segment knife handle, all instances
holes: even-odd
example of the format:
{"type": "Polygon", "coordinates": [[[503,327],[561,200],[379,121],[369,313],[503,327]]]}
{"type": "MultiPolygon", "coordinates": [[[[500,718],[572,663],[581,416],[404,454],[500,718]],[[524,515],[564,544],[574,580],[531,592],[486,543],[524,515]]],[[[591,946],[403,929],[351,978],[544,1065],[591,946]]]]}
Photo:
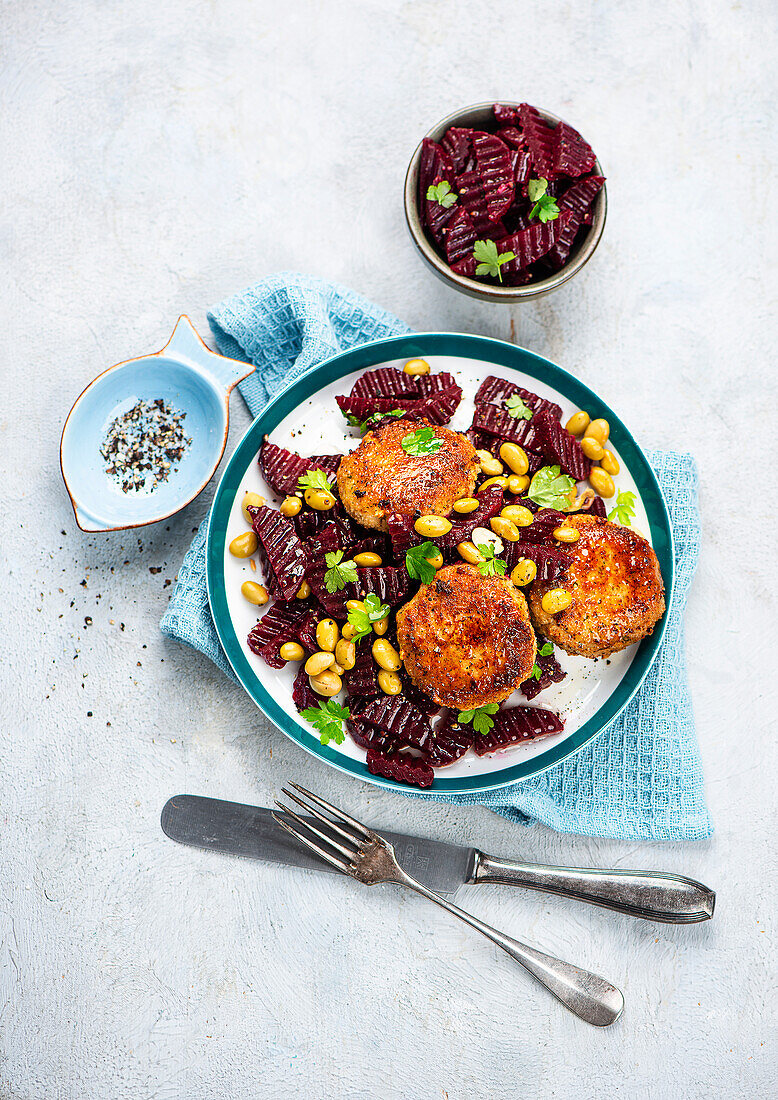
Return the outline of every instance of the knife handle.
{"type": "Polygon", "coordinates": [[[627,914],[659,922],[681,924],[705,921],[713,916],[716,893],[700,883],[682,876],[656,871],[622,870],[602,870],[582,868],[558,868],[495,858],[476,850],[473,869],[468,881],[475,884],[490,883],[518,886],[558,894],[627,914]]]}

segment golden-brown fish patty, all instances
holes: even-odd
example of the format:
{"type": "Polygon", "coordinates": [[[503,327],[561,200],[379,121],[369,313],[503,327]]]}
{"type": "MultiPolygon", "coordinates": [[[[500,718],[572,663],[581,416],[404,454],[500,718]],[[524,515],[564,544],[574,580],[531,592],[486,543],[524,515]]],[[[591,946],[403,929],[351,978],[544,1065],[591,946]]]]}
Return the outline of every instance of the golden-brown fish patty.
{"type": "Polygon", "coordinates": [[[445,517],[451,512],[454,501],[473,492],[478,472],[478,460],[472,443],[463,435],[450,429],[417,419],[388,419],[366,434],[359,446],[342,460],[337,472],[338,491],[344,507],[353,518],[366,527],[387,531],[386,516],[393,512],[407,516],[437,514],[445,517]],[[418,456],[409,455],[402,447],[402,440],[415,431],[430,427],[442,444],[434,454],[418,456]]]}
{"type": "Polygon", "coordinates": [[[456,564],[439,570],[433,581],[421,587],[415,596],[397,612],[396,621],[400,655],[413,682],[441,705],[463,710],[503,701],[531,674],[536,658],[536,643],[524,595],[504,576],[483,577],[474,565],[456,564]]]}
{"type": "Polygon", "coordinates": [[[639,641],[650,633],[665,611],[664,586],[657,558],[649,542],[632,529],[595,516],[571,515],[565,519],[565,526],[574,526],[579,532],[579,539],[563,548],[574,555],[564,577],[556,582],[534,582],[529,594],[530,613],[536,630],[571,654],[592,658],[605,657],[639,641]],[[569,608],[556,615],[550,615],[542,609],[542,596],[551,588],[563,588],[571,593],[573,600],[569,608]]]}

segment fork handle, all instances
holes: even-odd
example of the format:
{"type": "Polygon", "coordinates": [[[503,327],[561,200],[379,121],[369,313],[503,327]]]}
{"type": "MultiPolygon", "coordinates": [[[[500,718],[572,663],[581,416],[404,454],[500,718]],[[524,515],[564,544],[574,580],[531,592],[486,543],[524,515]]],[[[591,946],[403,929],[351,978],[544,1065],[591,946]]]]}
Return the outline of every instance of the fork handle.
{"type": "Polygon", "coordinates": [[[621,1014],[624,1004],[623,996],[619,989],[603,978],[531,947],[502,933],[454,905],[403,873],[403,878],[397,880],[440,906],[485,936],[518,962],[572,1012],[587,1023],[602,1027],[612,1024],[621,1014]]]}
{"type": "Polygon", "coordinates": [[[498,883],[545,891],[572,898],[627,914],[661,922],[682,924],[703,921],[712,918],[715,904],[715,892],[698,882],[682,876],[659,871],[615,870],[604,871],[584,868],[563,868],[521,863],[507,859],[495,858],[476,850],[473,869],[468,881],[472,883],[498,883]]]}

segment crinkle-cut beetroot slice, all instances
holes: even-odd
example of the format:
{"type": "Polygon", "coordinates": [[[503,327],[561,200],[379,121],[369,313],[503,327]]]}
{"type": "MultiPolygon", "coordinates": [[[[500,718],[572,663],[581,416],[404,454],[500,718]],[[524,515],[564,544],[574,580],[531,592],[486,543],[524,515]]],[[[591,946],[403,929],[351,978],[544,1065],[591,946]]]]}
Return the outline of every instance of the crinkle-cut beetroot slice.
{"type": "MultiPolygon", "coordinates": [[[[405,698],[428,718],[438,713],[441,708],[432,698],[414,684],[403,667],[398,672],[403,686],[402,694],[405,698]]],[[[392,643],[397,648],[396,638],[392,643]]]]}
{"type": "Polygon", "coordinates": [[[589,177],[575,184],[565,192],[559,200],[560,210],[570,210],[571,215],[554,246],[550,250],[546,257],[556,269],[561,268],[567,261],[578,234],[604,181],[604,177],[589,177]]]}
{"type": "Polygon", "coordinates": [[[503,266],[503,275],[520,272],[544,256],[556,244],[573,215],[571,211],[564,211],[556,219],[546,222],[534,222],[526,229],[510,235],[496,241],[498,252],[502,253],[512,251],[516,257],[503,266]]]}
{"type": "Polygon", "coordinates": [[[476,272],[477,262],[473,256],[467,256],[454,263],[450,264],[451,270],[457,274],[466,278],[476,279],[476,272]]]}
{"type": "Polygon", "coordinates": [[[348,536],[342,527],[334,520],[328,520],[315,535],[304,543],[305,549],[309,563],[323,559],[325,554],[341,549],[345,549],[348,544],[348,536]]]}
{"type": "Polygon", "coordinates": [[[476,736],[473,747],[477,755],[483,756],[512,745],[561,732],[564,727],[563,721],[553,712],[542,708],[515,706],[501,711],[495,715],[493,726],[487,734],[476,736]]]}
{"type": "Polygon", "coordinates": [[[480,404],[475,407],[471,428],[481,431],[505,441],[513,442],[521,446],[526,450],[536,450],[535,437],[534,417],[528,421],[515,418],[508,412],[493,405],[480,404]]]}
{"type": "Polygon", "coordinates": [[[297,631],[297,640],[308,652],[313,653],[319,649],[316,637],[316,629],[319,618],[317,611],[309,611],[299,627],[297,631]]]}
{"type": "Polygon", "coordinates": [[[375,728],[357,719],[351,719],[346,721],[346,729],[356,744],[365,749],[370,749],[383,753],[391,753],[400,747],[395,739],[375,728]]]}
{"type": "Polygon", "coordinates": [[[432,733],[430,724],[423,712],[401,696],[383,696],[367,702],[359,708],[359,720],[374,726],[405,744],[412,745],[417,748],[424,748],[432,733]]]}
{"type": "MultiPolygon", "coordinates": [[[[553,530],[567,518],[567,514],[558,510],[547,508],[542,508],[535,511],[532,524],[521,529],[521,543],[546,544],[559,547],[553,540],[553,530]]],[[[519,501],[522,505],[529,506],[528,499],[519,501]]]]}
{"type": "Polygon", "coordinates": [[[308,565],[305,576],[315,598],[328,615],[340,620],[346,620],[348,613],[346,602],[352,599],[358,599],[357,588],[356,584],[348,584],[340,591],[333,593],[327,591],[324,578],[328,567],[325,560],[315,560],[308,565]]]}
{"type": "Polygon", "coordinates": [[[450,549],[455,547],[463,541],[469,540],[475,527],[488,526],[488,521],[499,512],[505,503],[503,489],[498,485],[491,485],[476,492],[475,497],[479,502],[479,507],[474,511],[464,516],[462,520],[453,524],[450,531],[436,540],[436,544],[442,548],[450,549]]]}
{"type": "Polygon", "coordinates": [[[557,126],[554,132],[555,145],[552,170],[555,176],[566,175],[573,177],[578,177],[592,170],[595,162],[595,155],[591,147],[575,129],[562,121],[557,126]]]}
{"type": "Polygon", "coordinates": [[[529,150],[533,169],[536,176],[551,179],[553,175],[553,168],[556,149],[555,131],[544,122],[536,108],[523,102],[518,109],[518,119],[526,145],[529,150]]]}
{"type": "Polygon", "coordinates": [[[482,382],[474,397],[475,404],[491,404],[503,408],[510,397],[517,396],[535,413],[547,411],[557,418],[561,418],[562,412],[561,406],[530,391],[509,380],[495,376],[487,376],[482,382]]]}
{"type": "Polygon", "coordinates": [[[304,542],[311,538],[324,526],[326,513],[313,510],[303,510],[296,516],[293,519],[295,530],[299,538],[304,542]]]}
{"type": "Polygon", "coordinates": [[[355,397],[351,395],[337,395],[335,399],[344,416],[352,415],[363,421],[378,413],[383,413],[398,410],[409,416],[415,415],[415,410],[420,399],[418,395],[414,395],[410,400],[407,396],[372,397],[355,397]]]}
{"type": "MultiPolygon", "coordinates": [[[[446,228],[457,212],[456,204],[447,207],[433,199],[425,198],[423,204],[423,220],[426,227],[439,247],[444,243],[446,228]]],[[[440,183],[441,179],[435,179],[435,184],[440,183]]]]}
{"type": "Polygon", "coordinates": [[[474,131],[472,140],[473,148],[485,192],[489,221],[499,221],[510,207],[513,201],[515,192],[515,179],[508,147],[501,139],[494,134],[478,131],[474,131]]]}
{"type": "Polygon", "coordinates": [[[540,451],[550,464],[558,464],[562,472],[568,474],[578,482],[588,477],[592,463],[584,454],[580,443],[576,437],[566,430],[558,420],[546,411],[535,415],[532,422],[535,428],[536,438],[540,451]]]}
{"type": "Polygon", "coordinates": [[[518,112],[517,107],[496,103],[492,107],[493,116],[496,122],[508,126],[515,126],[518,120],[518,112]]]}
{"type": "Polygon", "coordinates": [[[357,569],[359,596],[361,600],[366,594],[375,594],[380,598],[381,602],[393,607],[404,601],[409,593],[409,579],[405,569],[394,566],[370,566],[357,569]]]}
{"type": "Polygon", "coordinates": [[[510,125],[496,131],[496,136],[507,145],[511,146],[515,149],[524,148],[524,141],[520,131],[516,126],[510,125]]]}
{"type": "Polygon", "coordinates": [[[410,400],[418,397],[420,393],[417,380],[414,376],[408,375],[403,371],[387,367],[380,367],[365,372],[358,378],[351,390],[350,397],[355,398],[399,397],[410,400]]]}
{"type": "Polygon", "coordinates": [[[397,513],[389,513],[386,518],[387,525],[394,555],[397,560],[404,562],[406,552],[413,546],[419,545],[426,540],[417,534],[414,527],[414,518],[397,513]]]}
{"type": "Polygon", "coordinates": [[[522,683],[519,688],[528,700],[535,698],[539,693],[555,683],[559,683],[566,678],[566,674],[557,661],[553,648],[551,653],[544,655],[540,652],[548,643],[544,637],[537,635],[537,650],[536,663],[540,671],[540,676],[536,678],[532,677],[522,683]]]}
{"type": "Polygon", "coordinates": [[[444,390],[459,389],[461,398],[461,388],[458,386],[454,377],[451,373],[444,371],[416,377],[421,391],[427,397],[432,396],[444,390]]]}
{"type": "Polygon", "coordinates": [[[270,568],[265,570],[265,579],[287,600],[293,599],[304,577],[307,561],[306,551],[296,532],[293,523],[276,510],[264,505],[258,508],[250,507],[254,530],[259,541],[264,557],[263,562],[270,568]]]}
{"type": "MultiPolygon", "coordinates": [[[[541,582],[555,582],[563,576],[569,564],[571,556],[568,552],[551,545],[543,545],[526,541],[506,543],[504,552],[502,556],[506,562],[506,572],[510,573],[517,563],[522,559],[531,559],[537,567],[537,580],[541,582]]],[[[522,528],[522,533],[527,529],[522,528]]]]}
{"type": "Polygon", "coordinates": [[[473,132],[471,128],[452,127],[444,135],[441,142],[444,152],[449,158],[457,175],[463,171],[472,151],[472,136],[473,132]]]}
{"type": "Polygon", "coordinates": [[[310,470],[319,469],[323,470],[329,479],[333,479],[343,455],[315,455],[306,458],[275,445],[264,439],[261,446],[258,458],[259,463],[266,480],[276,492],[285,494],[295,492],[300,477],[310,470]]]}
{"type": "Polygon", "coordinates": [[[413,416],[426,418],[430,423],[438,425],[446,425],[451,419],[459,405],[462,395],[461,387],[455,386],[448,390],[441,390],[417,403],[417,409],[413,416]]]}
{"type": "Polygon", "coordinates": [[[427,747],[428,761],[431,767],[436,768],[446,767],[462,757],[472,745],[474,737],[474,733],[471,725],[464,725],[457,722],[457,712],[447,709],[435,729],[432,739],[427,747]]]}
{"type": "Polygon", "coordinates": [[[309,707],[318,708],[319,704],[324,701],[310,686],[309,679],[303,665],[301,665],[294,679],[292,695],[293,701],[298,711],[301,712],[309,707]]]}
{"type": "Polygon", "coordinates": [[[272,605],[258,621],[252,629],[248,637],[248,647],[255,653],[259,653],[262,648],[269,643],[276,642],[280,645],[283,641],[296,640],[298,629],[309,613],[309,609],[302,605],[300,601],[295,601],[291,603],[279,602],[272,605]]]}
{"type": "Polygon", "coordinates": [[[477,238],[477,234],[467,210],[460,209],[447,227],[445,239],[446,256],[448,263],[452,266],[460,260],[468,257],[472,258],[473,247],[477,238]]]}
{"type": "Polygon", "coordinates": [[[453,165],[447,152],[442,146],[428,138],[423,138],[419,166],[419,194],[420,204],[425,201],[428,187],[441,178],[447,178],[450,182],[453,177],[454,171],[453,165]]]}
{"type": "Polygon", "coordinates": [[[460,208],[467,211],[477,235],[484,233],[488,230],[490,223],[486,190],[480,172],[464,172],[456,178],[456,186],[459,197],[460,208]]]}
{"type": "Polygon", "coordinates": [[[377,667],[372,656],[368,638],[356,643],[356,655],[354,667],[344,674],[344,681],[348,695],[357,698],[371,698],[382,694],[377,679],[377,667]]]}
{"type": "Polygon", "coordinates": [[[424,760],[405,753],[383,753],[371,747],[367,753],[366,765],[371,774],[376,774],[384,777],[393,779],[398,782],[423,788],[430,787],[434,780],[434,771],[424,760]]]}

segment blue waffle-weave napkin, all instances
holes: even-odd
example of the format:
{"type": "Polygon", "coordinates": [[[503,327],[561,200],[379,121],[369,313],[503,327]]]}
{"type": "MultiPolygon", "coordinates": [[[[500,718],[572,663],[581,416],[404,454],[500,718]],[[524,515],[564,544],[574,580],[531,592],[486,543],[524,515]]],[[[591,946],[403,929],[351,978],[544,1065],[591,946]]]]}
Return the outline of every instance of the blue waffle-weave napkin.
{"type": "MultiPolygon", "coordinates": [[[[699,547],[696,467],[690,454],[648,452],[668,505],[676,539],[676,583],[662,647],[640,691],[617,720],[574,756],[538,776],[506,788],[477,795],[419,795],[468,804],[484,804],[513,821],[527,823],[534,819],[562,832],[631,839],[698,840],[713,832],[704,797],[703,779],[686,674],[683,617],[689,587],[695,571],[699,547]]],[[[255,363],[258,370],[239,385],[251,412],[257,416],[267,400],[315,364],[339,352],[366,342],[411,331],[392,315],[351,290],[311,277],[286,272],[267,278],[218,305],[207,315],[219,349],[227,356],[255,363]]],[[[234,676],[218,641],[207,600],[205,576],[205,526],[203,522],[185,558],[161,627],[163,633],[204,653],[230,677],[234,676]]]]}

